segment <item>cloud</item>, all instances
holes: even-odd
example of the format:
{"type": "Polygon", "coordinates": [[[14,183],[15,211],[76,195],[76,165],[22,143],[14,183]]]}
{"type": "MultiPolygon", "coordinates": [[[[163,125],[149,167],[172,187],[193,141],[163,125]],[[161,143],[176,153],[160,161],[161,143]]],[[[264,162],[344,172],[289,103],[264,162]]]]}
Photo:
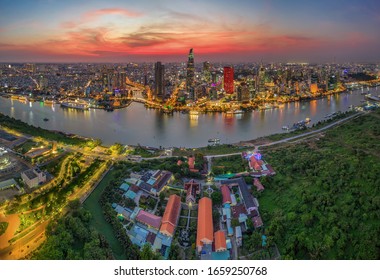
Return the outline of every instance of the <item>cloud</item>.
{"type": "Polygon", "coordinates": [[[142,13],[126,9],[120,8],[107,8],[103,9],[100,9],[88,12],[84,14],[85,21],[86,20],[95,20],[99,17],[106,15],[121,15],[129,17],[139,17],[143,15],[142,13]]]}
{"type": "Polygon", "coordinates": [[[73,29],[78,27],[86,23],[93,22],[97,20],[99,18],[103,16],[112,15],[119,15],[131,18],[134,18],[143,16],[143,13],[127,9],[119,8],[103,8],[105,9],[100,9],[87,12],[81,15],[81,20],[77,21],[66,21],[61,23],[59,27],[66,29],[73,29]]]}

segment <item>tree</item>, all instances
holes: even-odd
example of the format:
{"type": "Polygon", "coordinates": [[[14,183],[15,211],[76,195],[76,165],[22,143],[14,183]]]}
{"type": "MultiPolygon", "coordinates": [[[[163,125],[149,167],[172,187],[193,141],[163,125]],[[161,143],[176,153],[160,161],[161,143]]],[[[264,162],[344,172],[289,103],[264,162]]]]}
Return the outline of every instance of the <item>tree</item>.
{"type": "Polygon", "coordinates": [[[223,199],[222,195],[220,191],[215,191],[211,194],[211,198],[212,200],[213,206],[220,206],[222,203],[222,199],[223,199]]]}
{"type": "Polygon", "coordinates": [[[141,259],[144,260],[155,260],[160,258],[158,254],[152,251],[152,247],[151,247],[150,243],[145,243],[142,248],[141,253],[141,259]]]}
{"type": "Polygon", "coordinates": [[[112,154],[119,155],[123,152],[124,147],[120,143],[116,143],[110,147],[110,150],[112,154]]]}
{"type": "Polygon", "coordinates": [[[239,220],[237,218],[233,218],[231,221],[231,223],[232,227],[236,227],[240,225],[239,220]]]}

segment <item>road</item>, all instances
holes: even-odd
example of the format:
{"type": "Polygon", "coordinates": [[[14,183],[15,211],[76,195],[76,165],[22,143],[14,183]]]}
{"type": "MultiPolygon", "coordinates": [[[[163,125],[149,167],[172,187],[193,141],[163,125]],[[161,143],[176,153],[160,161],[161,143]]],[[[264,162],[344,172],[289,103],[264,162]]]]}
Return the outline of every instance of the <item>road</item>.
{"type": "MultiPolygon", "coordinates": [[[[298,139],[303,138],[307,136],[314,135],[338,125],[346,122],[351,119],[356,118],[364,114],[365,113],[359,112],[358,113],[332,123],[325,126],[319,129],[308,132],[306,132],[302,134],[290,137],[280,140],[268,143],[255,146],[254,151],[258,152],[261,147],[265,147],[272,146],[298,139]]],[[[227,157],[232,156],[241,155],[242,152],[236,152],[234,153],[225,154],[211,155],[205,156],[205,157],[208,162],[208,168],[209,172],[211,171],[212,161],[213,158],[227,157]]]]}

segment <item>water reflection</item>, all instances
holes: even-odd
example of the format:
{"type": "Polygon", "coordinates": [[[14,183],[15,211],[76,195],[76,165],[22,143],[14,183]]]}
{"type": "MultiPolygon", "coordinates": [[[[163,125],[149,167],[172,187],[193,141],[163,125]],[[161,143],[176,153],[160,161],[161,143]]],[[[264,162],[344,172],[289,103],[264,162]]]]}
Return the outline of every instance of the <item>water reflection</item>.
{"type": "MultiPolygon", "coordinates": [[[[128,144],[137,144],[157,146],[181,146],[194,147],[208,145],[207,140],[211,138],[220,138],[222,142],[235,142],[252,139],[274,133],[282,132],[281,128],[285,125],[290,125],[307,117],[311,118],[313,123],[323,119],[329,113],[347,110],[350,105],[359,105],[362,98],[361,89],[348,94],[343,94],[339,97],[333,96],[322,99],[305,102],[286,103],[281,108],[270,110],[256,111],[229,115],[217,113],[200,114],[191,116],[187,114],[175,113],[171,115],[166,115],[154,110],[147,109],[141,104],[133,103],[129,107],[109,112],[102,110],[91,109],[87,111],[76,110],[71,108],[62,108],[57,104],[50,106],[39,106],[35,103],[22,103],[16,100],[0,98],[0,112],[10,116],[47,129],[58,130],[94,138],[98,138],[108,145],[116,142],[128,144]],[[46,123],[43,118],[50,118],[46,123]]],[[[379,94],[374,88],[371,90],[375,96],[379,94]]]]}

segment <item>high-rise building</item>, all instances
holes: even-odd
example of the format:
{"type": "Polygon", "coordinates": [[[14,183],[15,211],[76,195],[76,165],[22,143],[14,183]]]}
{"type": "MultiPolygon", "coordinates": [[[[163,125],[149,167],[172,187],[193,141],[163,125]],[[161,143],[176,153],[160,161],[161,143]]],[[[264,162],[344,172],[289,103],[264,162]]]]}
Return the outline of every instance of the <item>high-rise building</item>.
{"type": "Polygon", "coordinates": [[[234,92],[234,71],[232,67],[224,67],[224,89],[226,93],[231,94],[234,92]]]}
{"type": "Polygon", "coordinates": [[[206,82],[209,83],[211,82],[211,71],[210,73],[211,67],[210,62],[206,61],[203,64],[203,77],[206,82]]]}
{"type": "Polygon", "coordinates": [[[194,58],[193,49],[191,48],[189,52],[187,65],[186,84],[186,88],[189,93],[192,88],[194,91],[194,86],[195,82],[194,77],[195,79],[195,71],[194,58]]]}
{"type": "Polygon", "coordinates": [[[250,94],[248,86],[246,83],[242,83],[238,86],[237,91],[237,101],[242,102],[249,102],[250,98],[250,94]]]}
{"type": "Polygon", "coordinates": [[[164,65],[160,62],[156,62],[155,65],[155,90],[154,95],[156,99],[158,99],[162,100],[163,99],[165,95],[164,78],[164,65]]]}

